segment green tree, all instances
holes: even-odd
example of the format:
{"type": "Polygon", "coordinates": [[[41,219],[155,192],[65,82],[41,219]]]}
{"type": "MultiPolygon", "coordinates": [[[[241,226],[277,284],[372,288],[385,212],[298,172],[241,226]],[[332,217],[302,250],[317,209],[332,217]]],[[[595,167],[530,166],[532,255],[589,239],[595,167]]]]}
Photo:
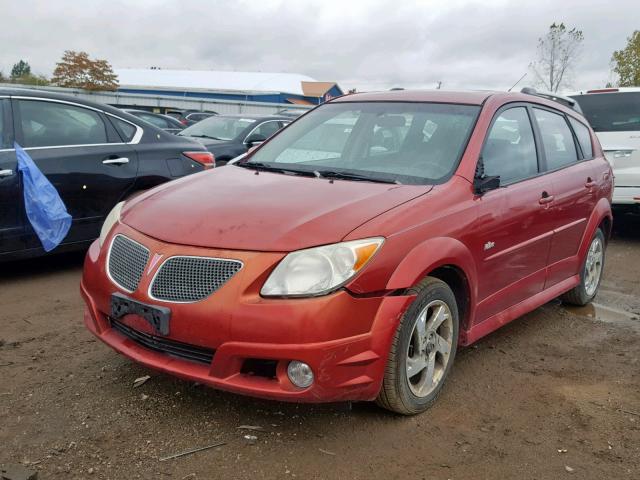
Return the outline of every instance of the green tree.
{"type": "Polygon", "coordinates": [[[97,91],[98,90],[115,90],[118,85],[117,76],[113,71],[111,65],[105,60],[91,60],[86,52],[65,51],[61,61],[57,63],[52,77],[51,82],[57,85],[64,87],[78,88],[97,91]]]}
{"type": "Polygon", "coordinates": [[[546,35],[538,40],[538,59],[530,65],[539,83],[547,90],[551,92],[556,92],[567,83],[569,72],[579,55],[582,42],[584,38],[582,31],[575,28],[568,29],[563,23],[552,23],[546,35]]]}
{"type": "Polygon", "coordinates": [[[627,40],[627,46],[623,49],[614,52],[612,56],[613,71],[618,75],[619,81],[619,86],[627,87],[630,86],[640,86],[640,30],[636,30],[627,40]]]}
{"type": "Polygon", "coordinates": [[[13,83],[17,83],[25,85],[29,85],[40,86],[49,85],[49,81],[44,75],[36,74],[29,74],[12,80],[13,83]]]}
{"type": "Polygon", "coordinates": [[[11,72],[11,78],[15,80],[16,79],[24,77],[31,75],[31,68],[28,62],[21,59],[13,65],[11,72]]]}

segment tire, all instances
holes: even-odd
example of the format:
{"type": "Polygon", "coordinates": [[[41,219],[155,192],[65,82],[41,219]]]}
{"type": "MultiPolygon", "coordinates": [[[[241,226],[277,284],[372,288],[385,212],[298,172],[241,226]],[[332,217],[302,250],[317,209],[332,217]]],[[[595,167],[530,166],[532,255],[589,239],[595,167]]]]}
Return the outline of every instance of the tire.
{"type": "Polygon", "coordinates": [[[417,294],[416,298],[403,315],[393,338],[380,392],[376,400],[377,405],[399,414],[412,415],[425,411],[434,403],[442,390],[454,361],[457,348],[459,325],[458,309],[455,295],[446,283],[433,277],[428,277],[409,290],[409,294],[417,294]],[[444,305],[442,312],[446,314],[438,327],[433,329],[434,322],[443,318],[437,314],[444,305]],[[433,383],[429,382],[429,372],[432,372],[433,383]],[[420,329],[420,325],[425,325],[424,331],[420,329]],[[421,318],[427,319],[420,323],[421,318]],[[443,353],[448,349],[448,354],[443,353]]]}
{"type": "Polygon", "coordinates": [[[599,227],[592,238],[580,272],[580,284],[560,297],[563,302],[571,305],[582,306],[586,305],[594,299],[598,290],[604,268],[606,242],[604,234],[599,227]],[[599,244],[600,252],[599,263],[592,263],[597,260],[597,256],[591,256],[595,244],[599,244]],[[597,271],[595,274],[592,269],[595,265],[597,271]],[[596,275],[595,280],[592,275],[596,275]],[[591,282],[595,281],[595,285],[591,282]]]}

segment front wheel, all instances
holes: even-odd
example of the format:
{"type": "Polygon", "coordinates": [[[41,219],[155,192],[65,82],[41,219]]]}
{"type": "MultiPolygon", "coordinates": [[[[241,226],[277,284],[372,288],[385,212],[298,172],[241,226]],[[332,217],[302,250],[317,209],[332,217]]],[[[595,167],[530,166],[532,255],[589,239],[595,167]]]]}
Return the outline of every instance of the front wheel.
{"type": "Polygon", "coordinates": [[[581,282],[570,291],[561,296],[561,300],[566,303],[574,305],[583,306],[592,301],[596,295],[601,279],[604,267],[605,253],[605,236],[599,227],[593,237],[586,255],[580,274],[581,282]]]}
{"type": "Polygon", "coordinates": [[[411,415],[425,411],[434,403],[441,391],[453,363],[457,347],[459,323],[456,299],[450,287],[444,282],[436,278],[428,277],[410,291],[418,296],[404,314],[393,339],[380,393],[376,401],[382,407],[400,414],[411,415]]]}

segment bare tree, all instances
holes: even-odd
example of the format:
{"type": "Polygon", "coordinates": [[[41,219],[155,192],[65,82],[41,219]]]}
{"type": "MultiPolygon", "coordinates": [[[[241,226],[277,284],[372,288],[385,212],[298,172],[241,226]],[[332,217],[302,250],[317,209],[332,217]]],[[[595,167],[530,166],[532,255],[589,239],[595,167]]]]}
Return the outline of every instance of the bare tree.
{"type": "Polygon", "coordinates": [[[546,35],[538,39],[538,59],[530,65],[539,83],[547,90],[551,92],[557,92],[567,81],[568,74],[579,56],[582,42],[584,37],[582,31],[575,28],[568,29],[563,23],[552,23],[546,35]]]}

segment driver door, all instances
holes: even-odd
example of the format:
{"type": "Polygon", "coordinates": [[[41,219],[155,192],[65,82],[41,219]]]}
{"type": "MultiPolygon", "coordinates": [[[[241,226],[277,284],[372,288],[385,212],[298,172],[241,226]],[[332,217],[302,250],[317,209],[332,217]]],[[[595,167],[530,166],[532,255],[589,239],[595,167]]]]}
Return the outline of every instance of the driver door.
{"type": "Polygon", "coordinates": [[[24,212],[20,179],[17,169],[17,161],[13,144],[13,131],[11,109],[9,98],[0,98],[0,254],[24,249],[25,245],[23,216],[24,212]]]}

